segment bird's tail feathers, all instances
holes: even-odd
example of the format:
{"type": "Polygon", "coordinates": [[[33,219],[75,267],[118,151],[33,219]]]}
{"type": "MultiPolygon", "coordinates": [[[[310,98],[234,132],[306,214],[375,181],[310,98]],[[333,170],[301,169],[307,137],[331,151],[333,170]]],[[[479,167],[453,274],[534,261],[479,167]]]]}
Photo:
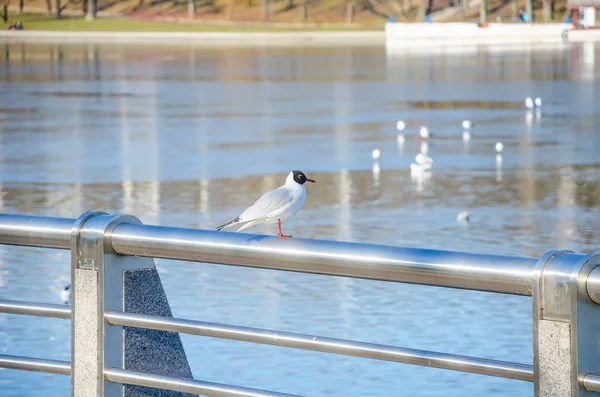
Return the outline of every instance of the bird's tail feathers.
{"type": "Polygon", "coordinates": [[[224,228],[229,226],[240,222],[240,218],[238,217],[224,224],[217,227],[216,230],[219,231],[224,228]]]}

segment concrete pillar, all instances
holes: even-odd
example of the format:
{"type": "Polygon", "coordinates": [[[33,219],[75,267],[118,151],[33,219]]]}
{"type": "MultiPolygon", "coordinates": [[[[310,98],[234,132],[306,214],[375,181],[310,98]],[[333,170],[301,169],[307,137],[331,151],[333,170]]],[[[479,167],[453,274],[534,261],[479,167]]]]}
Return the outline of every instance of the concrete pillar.
{"type": "Polygon", "coordinates": [[[532,287],[534,356],[534,389],[536,397],[579,397],[597,395],[586,391],[579,383],[586,373],[600,373],[600,360],[596,360],[600,353],[600,306],[594,303],[588,295],[586,281],[591,270],[600,264],[600,255],[580,255],[565,251],[553,251],[548,253],[539,260],[536,269],[537,280],[532,287]]]}
{"type": "Polygon", "coordinates": [[[72,396],[77,397],[125,396],[130,397],[155,396],[187,396],[183,393],[132,386],[104,381],[104,368],[118,368],[154,374],[191,378],[192,376],[179,336],[175,333],[109,325],[104,320],[105,311],[129,312],[153,315],[171,316],[170,308],[152,259],[118,255],[111,249],[110,234],[119,223],[141,223],[137,218],[124,215],[110,215],[100,212],[87,212],[77,219],[72,230],[72,277],[73,285],[72,308],[72,375],[71,380],[72,396]]]}

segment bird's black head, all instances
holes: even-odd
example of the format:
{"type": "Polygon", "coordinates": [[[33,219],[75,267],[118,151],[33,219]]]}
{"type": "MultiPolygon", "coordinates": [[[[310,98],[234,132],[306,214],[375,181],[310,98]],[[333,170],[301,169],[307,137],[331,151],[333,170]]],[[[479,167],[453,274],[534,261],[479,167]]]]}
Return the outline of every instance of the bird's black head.
{"type": "Polygon", "coordinates": [[[296,170],[292,171],[294,181],[301,185],[308,181],[309,182],[315,183],[315,181],[306,177],[304,173],[300,171],[296,170]]]}

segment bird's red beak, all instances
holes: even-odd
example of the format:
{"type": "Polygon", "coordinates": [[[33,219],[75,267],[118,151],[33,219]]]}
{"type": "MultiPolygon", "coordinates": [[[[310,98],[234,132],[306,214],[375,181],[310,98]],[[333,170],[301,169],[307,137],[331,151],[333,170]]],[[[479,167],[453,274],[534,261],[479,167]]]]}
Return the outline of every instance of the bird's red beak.
{"type": "Polygon", "coordinates": [[[316,181],[312,179],[308,179],[307,177],[306,181],[314,183],[316,183],[316,181]]]}

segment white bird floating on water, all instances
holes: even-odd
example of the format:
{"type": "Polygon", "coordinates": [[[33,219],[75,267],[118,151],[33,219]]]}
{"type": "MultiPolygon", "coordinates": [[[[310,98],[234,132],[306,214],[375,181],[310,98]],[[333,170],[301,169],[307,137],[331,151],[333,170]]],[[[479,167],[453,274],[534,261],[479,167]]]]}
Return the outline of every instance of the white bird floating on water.
{"type": "Polygon", "coordinates": [[[536,107],[541,107],[542,105],[542,99],[540,97],[536,97],[534,103],[536,107]]]}
{"type": "Polygon", "coordinates": [[[471,121],[469,120],[464,120],[462,123],[463,128],[466,130],[467,130],[471,129],[473,125],[471,121]]]}
{"type": "Polygon", "coordinates": [[[405,137],[403,132],[406,127],[406,125],[404,121],[398,121],[396,127],[399,132],[399,133],[397,137],[397,142],[401,144],[403,144],[405,140],[405,137]]]}
{"type": "Polygon", "coordinates": [[[415,162],[410,164],[411,175],[415,175],[425,173],[426,171],[430,171],[432,167],[433,159],[425,154],[422,153],[418,153],[415,158],[415,162]]]}
{"type": "Polygon", "coordinates": [[[60,299],[64,302],[62,303],[68,304],[71,300],[71,283],[69,283],[61,289],[60,294],[60,299]]]}
{"type": "Polygon", "coordinates": [[[495,146],[495,149],[497,153],[502,153],[503,151],[503,147],[504,147],[502,143],[501,142],[497,142],[495,146]]]}
{"type": "Polygon", "coordinates": [[[432,165],[433,161],[433,159],[425,154],[421,153],[420,153],[416,155],[415,160],[415,161],[417,165],[427,167],[427,169],[430,169],[432,165]]]}
{"type": "Polygon", "coordinates": [[[423,139],[427,139],[431,137],[432,135],[426,126],[421,126],[419,132],[420,135],[423,139]]]}
{"type": "Polygon", "coordinates": [[[466,211],[459,213],[457,216],[457,221],[464,222],[469,222],[470,220],[470,213],[467,211],[466,211]]]}
{"type": "Polygon", "coordinates": [[[379,158],[381,153],[379,149],[374,149],[372,152],[372,157],[376,162],[379,158]]]}
{"type": "Polygon", "coordinates": [[[531,97],[527,97],[525,100],[525,107],[528,109],[533,109],[534,107],[534,103],[531,97]]]}
{"type": "Polygon", "coordinates": [[[283,239],[293,237],[284,235],[281,228],[281,221],[289,218],[297,213],[302,207],[306,198],[305,182],[315,182],[314,180],[307,178],[303,172],[295,170],[289,173],[283,186],[266,193],[257,200],[253,205],[249,207],[238,217],[218,227],[217,231],[227,227],[240,226],[238,232],[260,224],[278,223],[279,238],[283,239]]]}

